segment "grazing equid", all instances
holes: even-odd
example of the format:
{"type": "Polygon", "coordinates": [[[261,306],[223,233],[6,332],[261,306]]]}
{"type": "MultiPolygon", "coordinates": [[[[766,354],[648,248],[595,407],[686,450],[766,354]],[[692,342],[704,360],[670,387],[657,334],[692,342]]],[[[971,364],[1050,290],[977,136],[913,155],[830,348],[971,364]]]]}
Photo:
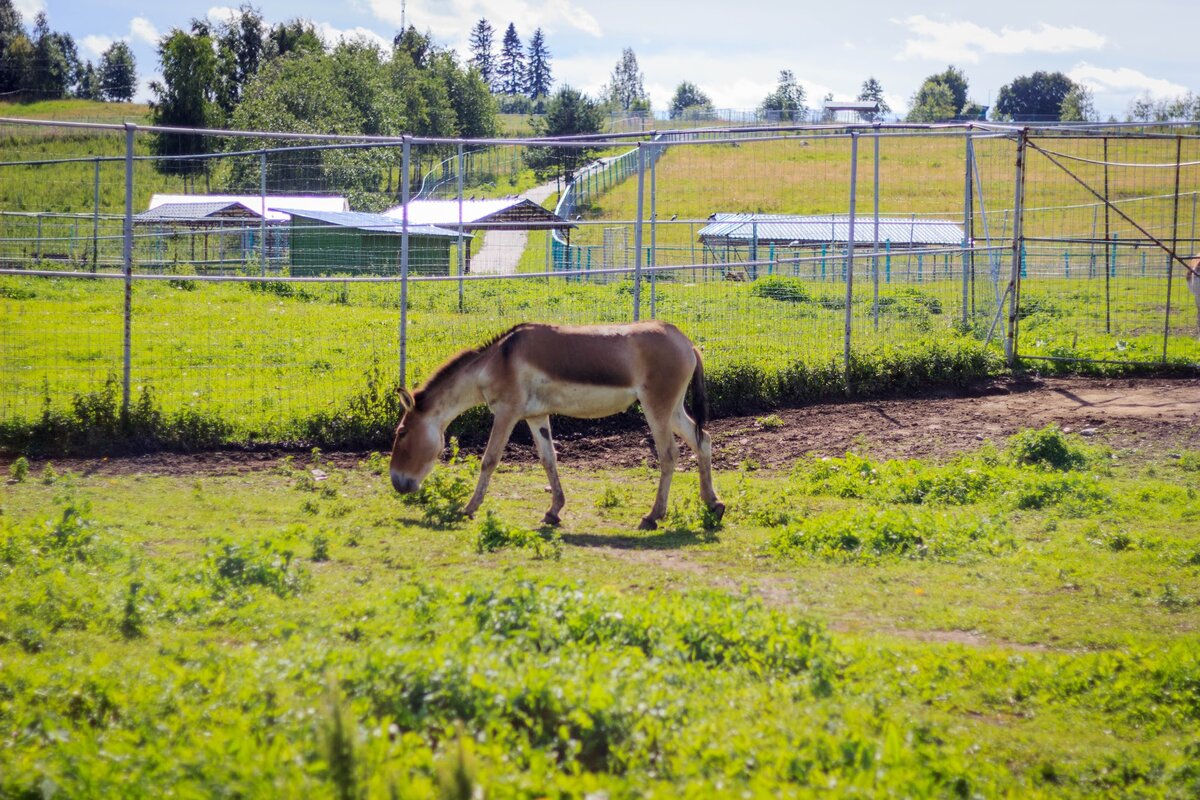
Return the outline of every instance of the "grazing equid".
{"type": "Polygon", "coordinates": [[[432,469],[445,445],[445,430],[452,420],[474,405],[487,404],[495,419],[482,460],[477,486],[464,511],[472,516],[479,507],[514,427],[523,419],[528,425],[551,487],[552,500],[543,522],[558,525],[565,499],[558,475],[550,427],[550,414],[593,419],[619,413],[639,401],[649,424],[661,468],[654,505],[638,527],[650,531],[666,513],[670,484],[680,452],[673,436],[678,434],[698,456],[701,498],[719,518],[725,510],[714,490],[711,472],[711,441],[704,429],[706,397],[701,355],[688,338],[671,324],[654,321],[628,324],[574,327],[527,323],[515,326],[480,347],[461,352],[439,367],[424,385],[411,394],[400,391],[405,412],[396,431],[390,467],[392,484],[400,493],[414,492],[432,469]],[[693,390],[693,418],[684,407],[684,400],[689,384],[693,390]]]}

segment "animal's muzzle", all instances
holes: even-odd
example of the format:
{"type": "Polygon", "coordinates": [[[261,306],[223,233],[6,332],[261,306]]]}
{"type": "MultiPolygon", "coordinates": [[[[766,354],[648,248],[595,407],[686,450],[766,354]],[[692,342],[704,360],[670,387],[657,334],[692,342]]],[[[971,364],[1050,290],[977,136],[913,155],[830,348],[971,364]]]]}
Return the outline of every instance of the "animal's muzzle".
{"type": "Polygon", "coordinates": [[[399,494],[407,494],[416,491],[419,485],[419,481],[407,476],[405,476],[393,471],[391,474],[391,481],[394,488],[399,494]]]}

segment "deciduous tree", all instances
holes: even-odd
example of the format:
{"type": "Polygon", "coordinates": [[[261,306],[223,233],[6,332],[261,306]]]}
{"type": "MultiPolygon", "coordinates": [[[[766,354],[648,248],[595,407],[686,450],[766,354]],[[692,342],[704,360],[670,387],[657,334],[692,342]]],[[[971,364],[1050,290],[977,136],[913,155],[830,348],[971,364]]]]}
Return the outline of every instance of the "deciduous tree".
{"type": "Polygon", "coordinates": [[[639,67],[636,55],[631,48],[624,48],[621,56],[614,68],[609,83],[603,90],[604,99],[616,109],[625,112],[638,112],[648,109],[648,100],[644,86],[644,77],[639,67]]]}
{"type": "Polygon", "coordinates": [[[694,117],[704,118],[711,115],[713,111],[713,104],[710,98],[695,83],[684,81],[678,85],[672,98],[669,110],[669,115],[671,119],[694,117]]]}
{"type": "MultiPolygon", "coordinates": [[[[154,98],[150,103],[152,125],[177,127],[218,127],[223,120],[215,95],[217,61],[207,25],[193,21],[193,34],[175,28],[160,40],[158,50],[163,81],[154,81],[149,85],[154,98]]],[[[193,134],[156,134],[152,141],[152,152],[164,156],[207,153],[215,150],[215,138],[193,134]]],[[[202,170],[204,166],[199,160],[156,160],[158,171],[170,174],[193,174],[202,170]]]]}
{"type": "MultiPolygon", "coordinates": [[[[577,90],[569,86],[563,86],[552,95],[547,103],[545,116],[533,121],[535,133],[542,137],[569,136],[599,132],[604,122],[604,114],[601,105],[577,90]]],[[[595,158],[595,150],[588,148],[565,148],[538,147],[526,149],[525,161],[541,179],[554,177],[569,183],[580,166],[595,158]]]]}
{"type": "MultiPolygon", "coordinates": [[[[101,56],[98,74],[100,85],[100,94],[104,100],[129,102],[133,99],[137,87],[136,62],[129,44],[119,41],[112,44],[101,56]]],[[[89,62],[88,68],[92,68],[89,62]]]]}
{"type": "Polygon", "coordinates": [[[760,106],[760,110],[770,121],[801,122],[807,120],[808,112],[806,91],[797,81],[793,72],[786,69],[780,71],[776,89],[766,96],[760,106]]]}
{"type": "Polygon", "coordinates": [[[1075,85],[1073,81],[1061,72],[1036,71],[1032,75],[1019,77],[1000,88],[995,106],[997,117],[1010,120],[1059,120],[1064,101],[1075,85]]]}

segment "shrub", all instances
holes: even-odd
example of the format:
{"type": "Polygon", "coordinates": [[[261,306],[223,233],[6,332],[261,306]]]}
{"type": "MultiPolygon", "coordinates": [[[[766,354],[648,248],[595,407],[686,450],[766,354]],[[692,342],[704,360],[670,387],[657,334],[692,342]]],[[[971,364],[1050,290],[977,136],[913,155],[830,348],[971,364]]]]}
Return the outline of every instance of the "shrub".
{"type": "Polygon", "coordinates": [[[770,552],[784,556],[805,555],[827,560],[868,563],[889,557],[947,559],[969,550],[992,551],[1015,548],[1015,541],[1005,532],[1003,519],[996,517],[955,516],[898,508],[859,509],[851,513],[836,511],[808,518],[788,527],[770,540],[767,546],[770,552]]]}
{"type": "Polygon", "coordinates": [[[1088,454],[1084,447],[1071,441],[1056,424],[1051,424],[1036,430],[1030,429],[1021,431],[1009,438],[1007,448],[1010,460],[1015,464],[1048,468],[1065,471],[1080,468],[1088,463],[1088,454]]]}
{"type": "Polygon", "coordinates": [[[806,286],[798,279],[794,277],[773,275],[760,278],[752,283],[751,292],[753,296],[788,302],[809,302],[812,298],[806,286]]]}
{"type": "Polygon", "coordinates": [[[561,541],[556,531],[550,530],[547,535],[534,531],[505,523],[489,509],[478,525],[475,546],[477,553],[493,552],[508,547],[528,549],[532,550],[535,558],[540,560],[550,558],[557,560],[561,555],[561,541]]]}
{"type": "Polygon", "coordinates": [[[280,597],[296,596],[308,588],[309,575],[293,563],[293,553],[289,550],[281,548],[268,539],[256,546],[225,540],[220,540],[205,555],[204,577],[217,598],[236,596],[240,591],[256,587],[265,588],[280,597]]]}

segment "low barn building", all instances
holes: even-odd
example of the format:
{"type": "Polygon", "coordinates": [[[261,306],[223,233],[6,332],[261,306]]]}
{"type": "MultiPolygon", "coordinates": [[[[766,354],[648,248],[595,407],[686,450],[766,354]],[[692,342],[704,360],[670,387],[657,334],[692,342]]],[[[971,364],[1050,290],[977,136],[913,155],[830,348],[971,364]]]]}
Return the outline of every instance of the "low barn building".
{"type": "MultiPolygon", "coordinates": [[[[800,216],[736,213],[719,213],[711,216],[709,223],[697,233],[704,248],[706,262],[727,263],[821,259],[823,274],[826,259],[845,255],[851,231],[847,215],[818,215],[800,216]]],[[[880,217],[876,239],[875,218],[870,214],[856,216],[854,232],[855,249],[874,250],[877,240],[880,250],[892,256],[911,256],[917,268],[934,258],[946,258],[965,244],[962,224],[949,220],[891,217],[880,217]]]]}
{"type": "Polygon", "coordinates": [[[138,259],[142,266],[161,267],[187,261],[200,269],[224,266],[230,262],[237,267],[243,265],[254,247],[249,234],[259,228],[262,216],[238,201],[193,200],[188,202],[159,203],[133,217],[134,226],[152,231],[154,235],[145,239],[151,251],[138,259]]]}
{"type": "MultiPolygon", "coordinates": [[[[291,219],[290,232],[291,274],[297,276],[335,274],[364,274],[395,275],[400,273],[403,223],[386,215],[354,212],[327,212],[285,209],[291,219]]],[[[457,242],[459,233],[435,226],[410,224],[408,228],[409,242],[409,273],[417,275],[451,275],[452,248],[457,242]]]]}
{"type": "Polygon", "coordinates": [[[273,267],[283,259],[288,248],[287,227],[290,217],[282,208],[310,211],[338,212],[350,210],[346,198],[339,196],[277,195],[219,195],[154,194],[147,210],[135,216],[134,224],[154,230],[154,255],[149,259],[160,263],[190,261],[202,270],[245,266],[261,262],[263,254],[259,239],[266,235],[266,254],[273,267]]]}
{"type": "MultiPolygon", "coordinates": [[[[698,239],[718,261],[757,259],[768,256],[761,251],[765,248],[775,251],[781,248],[794,251],[810,251],[806,255],[832,247],[844,250],[848,243],[850,232],[849,217],[845,215],[820,215],[800,216],[734,213],[718,213],[710,217],[710,222],[698,232],[698,239]]],[[[873,248],[876,241],[884,248],[895,250],[944,247],[960,248],[965,240],[962,225],[954,221],[916,218],[880,217],[877,241],[874,216],[868,214],[856,217],[854,234],[855,246],[859,248],[873,248]]]]}

